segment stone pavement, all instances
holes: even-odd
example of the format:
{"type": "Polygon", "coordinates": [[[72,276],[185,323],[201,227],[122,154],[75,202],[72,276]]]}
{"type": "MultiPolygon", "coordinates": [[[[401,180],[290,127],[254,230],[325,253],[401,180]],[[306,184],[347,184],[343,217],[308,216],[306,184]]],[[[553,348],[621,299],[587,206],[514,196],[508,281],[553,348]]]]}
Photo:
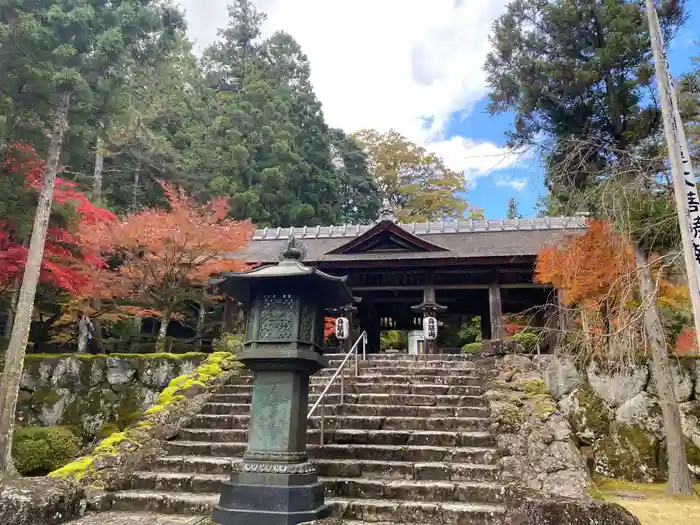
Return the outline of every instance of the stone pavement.
{"type": "Polygon", "coordinates": [[[71,522],[65,525],[167,525],[203,525],[211,522],[206,518],[200,517],[168,515],[149,513],[108,512],[104,513],[92,514],[71,522]]]}

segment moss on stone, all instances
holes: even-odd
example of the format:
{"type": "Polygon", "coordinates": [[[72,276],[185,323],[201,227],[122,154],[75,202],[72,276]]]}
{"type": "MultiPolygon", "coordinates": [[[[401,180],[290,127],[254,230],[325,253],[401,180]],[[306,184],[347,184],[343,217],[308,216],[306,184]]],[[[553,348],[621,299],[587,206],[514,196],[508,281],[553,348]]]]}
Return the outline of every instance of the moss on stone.
{"type": "Polygon", "coordinates": [[[593,451],[596,468],[596,472],[604,476],[630,481],[639,481],[648,482],[659,478],[659,467],[657,458],[659,457],[659,442],[655,437],[646,433],[641,429],[622,423],[616,422],[611,425],[611,434],[595,442],[593,451]]]}
{"type": "Polygon", "coordinates": [[[548,395],[541,395],[534,400],[533,407],[533,411],[536,417],[542,421],[545,421],[559,410],[557,403],[548,395]]]}
{"type": "Polygon", "coordinates": [[[516,433],[520,428],[523,422],[523,415],[521,409],[514,405],[508,404],[499,413],[500,419],[500,430],[509,433],[516,433]]]}
{"type": "Polygon", "coordinates": [[[63,467],[48,474],[49,477],[60,478],[70,478],[78,481],[82,480],[93,466],[95,459],[91,456],[85,456],[68,464],[63,467]]]}
{"type": "Polygon", "coordinates": [[[481,351],[483,347],[481,342],[475,342],[474,343],[470,343],[463,346],[461,350],[463,354],[477,353],[481,351]]]}
{"type": "Polygon", "coordinates": [[[532,397],[541,395],[545,395],[549,392],[546,384],[543,379],[532,379],[528,380],[519,381],[517,384],[518,389],[522,390],[528,397],[532,397]]]}
{"type": "Polygon", "coordinates": [[[586,385],[575,390],[572,394],[572,401],[579,407],[570,412],[568,418],[574,432],[580,437],[586,437],[586,441],[592,441],[600,437],[608,436],[610,434],[611,416],[609,411],[603,400],[596,394],[590,386],[586,385]]]}
{"type": "MultiPolygon", "coordinates": [[[[204,388],[225,371],[237,366],[234,362],[235,355],[224,352],[217,352],[209,355],[205,362],[193,372],[173,379],[168,386],[159,396],[156,404],[144,413],[147,418],[164,411],[171,410],[179,403],[187,398],[186,394],[192,387],[197,386],[204,388]]],[[[136,421],[123,431],[113,433],[101,441],[94,450],[92,455],[81,458],[61,469],[50,474],[55,477],[70,477],[77,480],[84,478],[94,467],[94,463],[98,458],[106,456],[116,456],[125,449],[139,449],[142,445],[142,437],[153,427],[154,423],[146,419],[140,421],[136,421]]],[[[134,420],[137,413],[139,418],[143,417],[137,410],[131,413],[134,420]]]]}
{"type": "Polygon", "coordinates": [[[48,388],[39,388],[34,391],[34,399],[33,401],[35,406],[41,407],[48,406],[46,407],[52,406],[56,404],[60,398],[55,388],[46,387],[48,388]]]}

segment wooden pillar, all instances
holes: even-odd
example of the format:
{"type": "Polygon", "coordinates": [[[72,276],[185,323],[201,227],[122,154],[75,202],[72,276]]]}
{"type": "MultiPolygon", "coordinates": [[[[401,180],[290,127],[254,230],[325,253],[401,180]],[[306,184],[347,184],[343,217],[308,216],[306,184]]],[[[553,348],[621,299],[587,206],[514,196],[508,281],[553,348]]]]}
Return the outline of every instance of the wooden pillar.
{"type": "Polygon", "coordinates": [[[545,310],[545,323],[546,342],[547,352],[554,353],[559,345],[563,336],[563,332],[561,324],[561,318],[564,312],[560,310],[557,290],[553,290],[549,296],[545,310]]]}
{"type": "Polygon", "coordinates": [[[503,325],[503,315],[501,295],[501,290],[498,283],[493,283],[489,285],[489,313],[491,328],[491,340],[502,340],[505,336],[505,331],[503,325]]]}
{"type": "Polygon", "coordinates": [[[235,328],[235,316],[237,312],[236,304],[234,300],[226,294],[225,297],[223,319],[222,333],[233,333],[235,328]]]}

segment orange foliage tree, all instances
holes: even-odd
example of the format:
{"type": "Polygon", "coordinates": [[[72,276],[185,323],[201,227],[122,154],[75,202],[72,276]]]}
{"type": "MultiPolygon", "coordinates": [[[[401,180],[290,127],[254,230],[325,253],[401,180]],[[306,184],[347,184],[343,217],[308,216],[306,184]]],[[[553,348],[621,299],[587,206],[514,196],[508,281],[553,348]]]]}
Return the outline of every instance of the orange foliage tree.
{"type": "Polygon", "coordinates": [[[244,270],[246,262],[233,254],[245,247],[253,234],[255,228],[250,221],[235,221],[227,218],[229,204],[227,198],[215,198],[202,206],[180,188],[161,182],[170,209],[148,209],[133,213],[118,221],[100,224],[81,230],[81,236],[99,250],[117,259],[111,270],[104,270],[94,281],[93,296],[117,300],[126,299],[146,306],[149,314],[160,313],[161,323],[156,346],[158,350],[163,350],[169,321],[185,301],[197,299],[197,290],[207,286],[209,278],[223,272],[244,270]]]}
{"type": "MultiPolygon", "coordinates": [[[[579,316],[572,322],[580,327],[589,350],[608,346],[607,336],[614,330],[624,328],[627,333],[618,335],[625,340],[618,343],[632,352],[642,338],[635,332],[633,311],[639,304],[637,277],[633,248],[628,239],[614,230],[608,222],[592,219],[585,234],[577,236],[568,236],[562,242],[545,248],[538,254],[535,271],[535,281],[544,284],[550,284],[558,290],[565,305],[577,309],[579,316]]],[[[669,312],[681,312],[688,307],[687,286],[675,284],[665,279],[660,279],[659,305],[669,312]]],[[[681,331],[676,347],[687,346],[688,333],[681,331]]],[[[652,272],[656,275],[659,269],[652,257],[652,272]]]]}
{"type": "Polygon", "coordinates": [[[609,223],[599,220],[589,221],[587,233],[579,236],[569,236],[559,244],[546,247],[538,254],[535,271],[535,282],[553,285],[562,295],[562,300],[567,306],[587,301],[599,301],[605,298],[618,297],[629,289],[630,279],[635,271],[633,249],[628,240],[614,231],[609,223]]]}

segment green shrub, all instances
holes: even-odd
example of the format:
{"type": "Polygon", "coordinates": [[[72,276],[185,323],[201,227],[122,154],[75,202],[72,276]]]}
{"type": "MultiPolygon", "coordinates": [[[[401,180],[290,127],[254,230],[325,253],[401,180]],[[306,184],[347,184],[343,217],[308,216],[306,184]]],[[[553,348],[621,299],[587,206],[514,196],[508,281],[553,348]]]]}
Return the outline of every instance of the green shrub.
{"type": "Polygon", "coordinates": [[[461,326],[458,332],[458,336],[463,344],[478,343],[482,341],[481,319],[479,315],[471,318],[470,322],[461,326]]]}
{"type": "Polygon", "coordinates": [[[223,333],[220,337],[214,340],[212,345],[214,352],[227,352],[237,354],[242,351],[245,338],[244,334],[239,334],[223,333]]]}
{"type": "Polygon", "coordinates": [[[481,351],[482,349],[482,343],[480,342],[474,342],[464,345],[462,348],[462,353],[464,354],[477,353],[481,351]]]}
{"type": "Polygon", "coordinates": [[[404,333],[398,330],[390,330],[382,333],[380,337],[380,350],[384,351],[389,349],[404,350],[407,348],[407,339],[404,333]]]}
{"type": "Polygon", "coordinates": [[[13,437],[12,453],[15,466],[22,475],[43,475],[49,472],[62,467],[71,461],[79,454],[81,446],[81,440],[77,437],[67,428],[58,426],[52,427],[28,426],[16,428],[13,437]]]}
{"type": "Polygon", "coordinates": [[[537,334],[529,332],[521,332],[513,335],[511,338],[521,344],[526,352],[532,352],[536,350],[539,339],[539,337],[537,334]]]}

